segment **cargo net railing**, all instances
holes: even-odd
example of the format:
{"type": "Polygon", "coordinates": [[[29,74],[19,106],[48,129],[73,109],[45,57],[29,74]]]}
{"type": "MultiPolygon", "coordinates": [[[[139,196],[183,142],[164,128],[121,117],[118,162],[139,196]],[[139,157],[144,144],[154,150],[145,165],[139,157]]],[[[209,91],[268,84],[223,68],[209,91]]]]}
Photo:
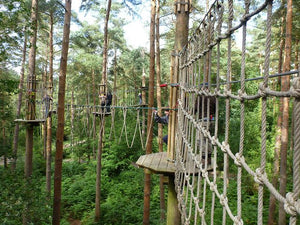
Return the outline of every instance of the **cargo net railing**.
{"type": "Polygon", "coordinates": [[[178,120],[176,131],[175,183],[182,224],[266,224],[270,221],[276,221],[280,224],[299,224],[300,204],[299,196],[300,190],[300,131],[299,74],[298,70],[281,72],[278,65],[279,59],[279,43],[271,40],[279,29],[273,29],[272,14],[277,9],[267,0],[258,6],[250,5],[250,1],[229,1],[215,1],[197,29],[190,38],[187,46],[175,56],[179,75],[178,120]],[[290,87],[286,90],[278,84],[279,80],[290,83],[290,87]],[[279,134],[276,130],[284,124],[279,134]],[[277,144],[276,140],[281,140],[281,147],[277,144]],[[282,119],[278,126],[278,118],[282,119]]]}

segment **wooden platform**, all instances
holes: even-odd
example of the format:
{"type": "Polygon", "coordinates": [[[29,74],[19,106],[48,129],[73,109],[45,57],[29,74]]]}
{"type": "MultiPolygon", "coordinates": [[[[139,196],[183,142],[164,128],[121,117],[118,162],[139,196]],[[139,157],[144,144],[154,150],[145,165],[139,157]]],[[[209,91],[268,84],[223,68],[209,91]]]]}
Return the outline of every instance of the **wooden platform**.
{"type": "MultiPolygon", "coordinates": [[[[140,157],[136,163],[138,166],[149,170],[154,173],[167,175],[170,174],[175,173],[176,168],[174,162],[172,162],[168,159],[167,152],[159,152],[161,153],[156,153],[144,155],[140,157]]],[[[194,162],[189,160],[185,164],[186,172],[190,173],[197,174],[200,172],[199,168],[195,167],[194,162]]],[[[207,167],[207,171],[212,171],[213,169],[212,165],[208,165],[207,167]]]]}
{"type": "Polygon", "coordinates": [[[161,152],[159,153],[148,154],[146,155],[140,156],[140,157],[136,163],[139,167],[145,168],[150,170],[151,172],[159,174],[170,174],[175,173],[175,164],[169,160],[167,156],[167,152],[161,152]]]}
{"type": "Polygon", "coordinates": [[[30,124],[34,126],[38,126],[40,123],[44,123],[45,121],[45,119],[33,120],[16,119],[13,121],[25,124],[30,124]]]}

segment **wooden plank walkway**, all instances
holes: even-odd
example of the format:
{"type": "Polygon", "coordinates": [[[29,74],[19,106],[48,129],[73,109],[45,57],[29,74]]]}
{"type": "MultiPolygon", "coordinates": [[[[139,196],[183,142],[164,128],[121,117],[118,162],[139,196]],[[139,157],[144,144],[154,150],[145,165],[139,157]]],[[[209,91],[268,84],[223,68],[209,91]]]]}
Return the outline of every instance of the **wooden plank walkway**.
{"type": "Polygon", "coordinates": [[[145,168],[150,170],[151,172],[159,174],[171,174],[175,173],[175,164],[168,159],[167,152],[161,152],[157,153],[154,153],[140,156],[136,163],[139,167],[145,168]]]}
{"type": "Polygon", "coordinates": [[[45,121],[45,119],[33,120],[16,119],[13,121],[25,124],[30,124],[34,126],[38,126],[40,122],[41,123],[44,123],[45,121]]]}

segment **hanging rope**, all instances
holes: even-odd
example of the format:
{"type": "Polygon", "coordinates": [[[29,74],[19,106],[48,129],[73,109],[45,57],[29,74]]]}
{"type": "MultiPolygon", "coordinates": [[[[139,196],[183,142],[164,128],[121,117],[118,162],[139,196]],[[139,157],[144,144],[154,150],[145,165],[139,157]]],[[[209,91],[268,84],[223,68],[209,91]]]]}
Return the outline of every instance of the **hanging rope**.
{"type": "Polygon", "coordinates": [[[137,116],[135,128],[134,134],[131,142],[130,148],[132,148],[135,140],[136,134],[140,120],[139,122],[139,110],[137,110],[137,116]]]}
{"type": "Polygon", "coordinates": [[[114,139],[116,139],[115,132],[116,134],[115,129],[115,109],[113,106],[111,109],[111,125],[110,129],[109,140],[112,140],[112,133],[114,137],[114,139]]]}
{"type": "Polygon", "coordinates": [[[122,109],[123,115],[123,125],[121,131],[121,133],[119,139],[119,144],[120,144],[123,133],[124,130],[125,132],[125,137],[127,145],[129,148],[129,144],[127,134],[126,124],[127,110],[124,106],[122,109]]]}
{"type": "Polygon", "coordinates": [[[140,109],[138,109],[138,115],[137,119],[138,123],[139,131],[140,138],[142,149],[145,150],[145,144],[144,146],[142,131],[140,117],[140,109]]]}

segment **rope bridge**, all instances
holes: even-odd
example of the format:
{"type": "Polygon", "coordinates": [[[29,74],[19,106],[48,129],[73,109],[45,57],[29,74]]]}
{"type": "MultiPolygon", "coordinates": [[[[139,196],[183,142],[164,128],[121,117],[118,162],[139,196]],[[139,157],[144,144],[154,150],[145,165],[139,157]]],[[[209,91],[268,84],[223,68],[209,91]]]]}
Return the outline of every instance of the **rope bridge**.
{"type": "MultiPolygon", "coordinates": [[[[269,193],[274,195],[278,204],[283,204],[289,220],[290,224],[296,224],[300,214],[300,139],[300,112],[299,93],[300,83],[298,71],[277,75],[284,76],[295,74],[289,91],[276,91],[272,78],[271,56],[272,18],[272,0],[266,0],[260,7],[251,6],[249,0],[245,0],[244,5],[234,5],[233,0],[226,2],[216,0],[213,4],[198,28],[191,37],[188,44],[176,58],[179,66],[179,79],[178,120],[176,136],[176,164],[175,183],[182,224],[246,224],[250,223],[244,218],[247,213],[246,200],[247,196],[242,195],[244,189],[251,183],[257,188],[251,191],[256,192],[258,197],[252,202],[256,207],[257,220],[251,223],[266,224],[264,215],[269,193]],[[293,144],[292,161],[288,162],[292,172],[291,178],[292,186],[285,195],[280,194],[277,187],[273,186],[269,179],[273,173],[265,167],[271,160],[267,157],[270,146],[268,142],[269,129],[267,125],[267,118],[274,109],[268,105],[281,97],[288,97],[293,108],[293,144]],[[246,74],[250,66],[249,53],[253,48],[248,48],[255,37],[250,35],[249,28],[258,15],[266,19],[264,35],[262,39],[265,43],[264,55],[262,65],[263,69],[259,70],[261,65],[256,65],[258,74],[263,74],[261,78],[250,77],[246,78],[246,74]],[[249,146],[245,145],[245,140],[257,139],[253,137],[245,137],[248,122],[254,119],[260,124],[260,133],[254,134],[260,136],[260,149],[257,149],[255,157],[248,157],[249,146]],[[253,105],[260,106],[260,118],[247,118],[251,113],[253,105]],[[233,196],[228,196],[229,189],[232,185],[234,179],[236,190],[233,196]],[[229,130],[233,120],[238,122],[239,130],[229,130]],[[242,37],[238,56],[232,53],[237,52],[238,36],[242,37]],[[244,9],[243,15],[233,11],[237,7],[244,9]],[[231,138],[238,139],[238,147],[232,144],[231,138]],[[223,218],[216,218],[216,210],[220,211],[223,218]],[[239,65],[239,71],[233,70],[233,65],[239,65]],[[207,169],[211,163],[212,173],[207,169]],[[239,118],[232,118],[238,112],[239,118]],[[195,170],[189,165],[194,165],[195,170]]],[[[241,4],[239,0],[234,4],[241,4]]]]}

